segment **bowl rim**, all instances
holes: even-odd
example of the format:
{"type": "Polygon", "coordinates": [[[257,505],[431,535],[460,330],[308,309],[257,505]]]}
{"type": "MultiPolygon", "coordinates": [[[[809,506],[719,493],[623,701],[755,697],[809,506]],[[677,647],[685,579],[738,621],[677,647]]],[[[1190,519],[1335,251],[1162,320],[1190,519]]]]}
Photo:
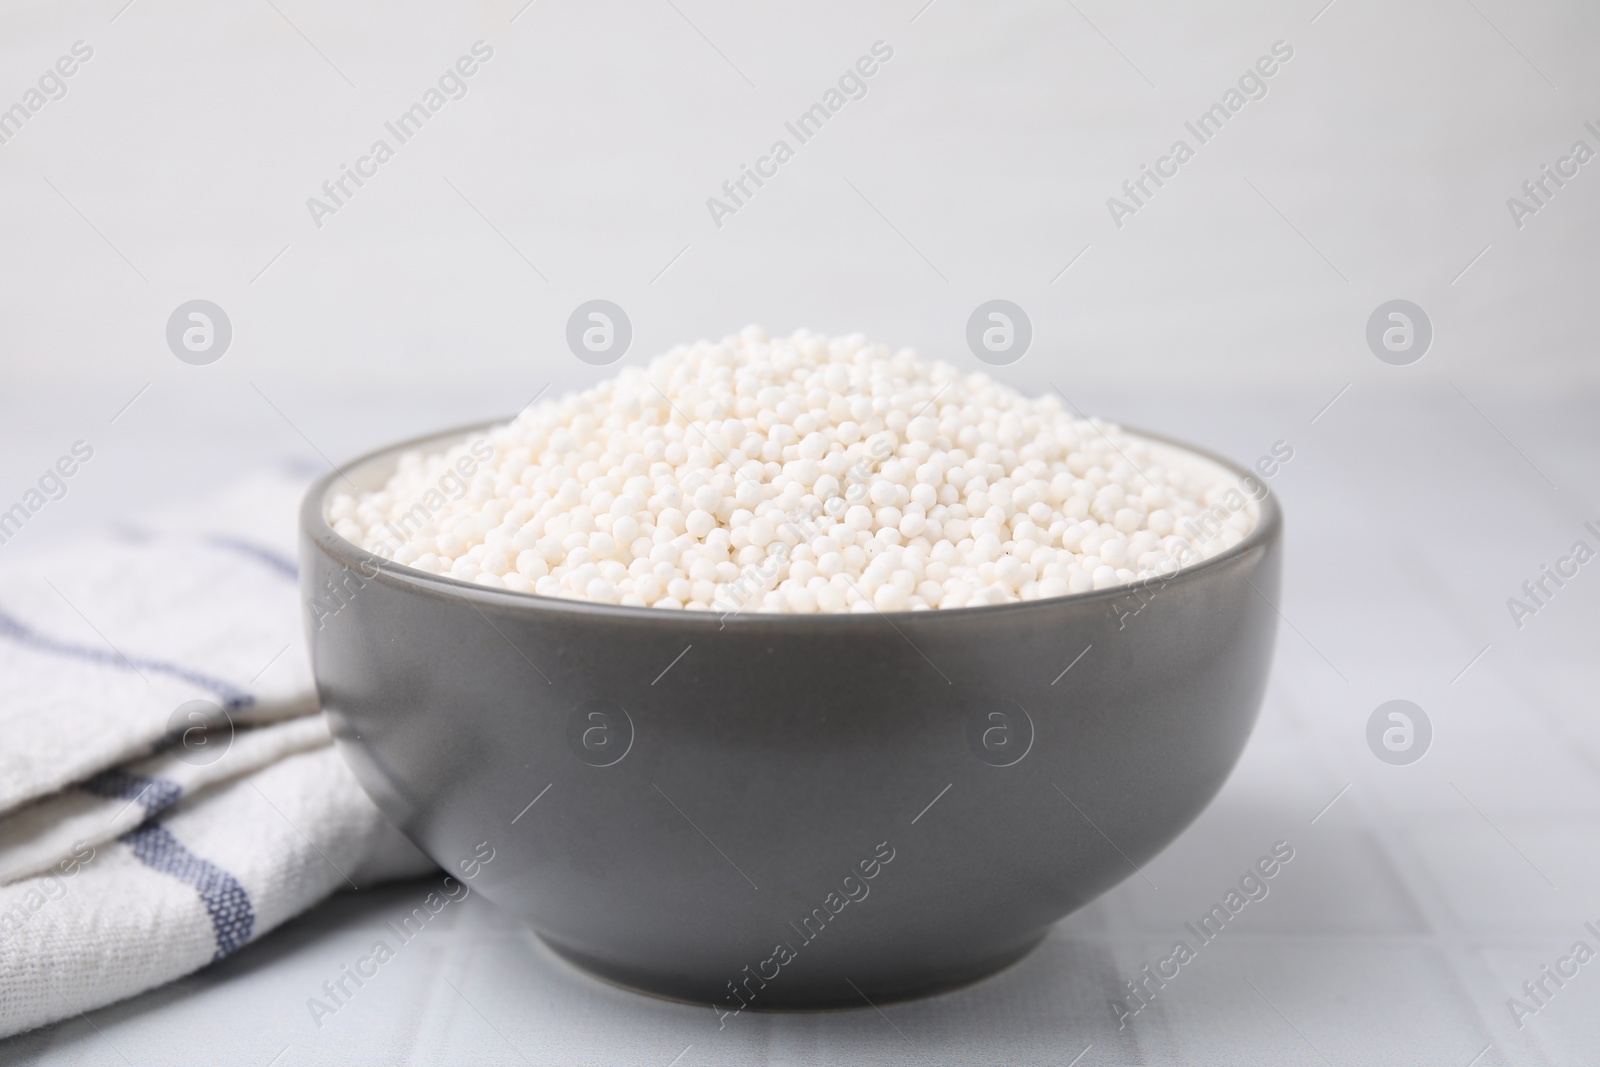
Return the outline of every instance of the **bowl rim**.
{"type": "MultiPolygon", "coordinates": [[[[335,560],[360,574],[364,581],[380,580],[436,596],[449,596],[478,605],[677,625],[711,625],[720,630],[728,627],[825,625],[833,626],[870,624],[880,618],[895,624],[914,621],[919,627],[944,616],[953,620],[977,620],[996,614],[1051,610],[1113,601],[1131,595],[1146,584],[1136,581],[1104,589],[993,605],[919,610],[792,614],[741,610],[729,613],[612,604],[499,589],[412,568],[362,548],[335,532],[324,515],[324,504],[335,483],[355,469],[405,452],[468,439],[472,434],[506,425],[514,416],[483,420],[414,437],[369,451],[336,466],[311,484],[301,502],[298,531],[335,560]]],[[[1255,526],[1241,541],[1202,561],[1178,569],[1162,583],[1189,582],[1278,541],[1283,523],[1282,511],[1267,479],[1225,457],[1176,439],[1105,420],[1104,425],[1208,460],[1239,479],[1252,478],[1266,489],[1255,526]]]]}

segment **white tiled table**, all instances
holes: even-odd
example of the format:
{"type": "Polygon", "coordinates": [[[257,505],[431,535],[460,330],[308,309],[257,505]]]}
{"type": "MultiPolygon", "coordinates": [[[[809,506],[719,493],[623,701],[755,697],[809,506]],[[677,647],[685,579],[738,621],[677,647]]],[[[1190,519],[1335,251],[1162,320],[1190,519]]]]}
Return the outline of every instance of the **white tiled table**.
{"type": "MultiPolygon", "coordinates": [[[[1505,1001],[1580,938],[1600,947],[1583,922],[1600,919],[1600,722],[1594,715],[1600,572],[1588,568],[1518,632],[1503,601],[1575,539],[1594,508],[1599,445],[1586,398],[1531,407],[1495,398],[1478,401],[1493,426],[1452,392],[1396,399],[1354,389],[1312,425],[1325,396],[1090,393],[1083,401],[1134,424],[1158,426],[1248,461],[1281,438],[1297,450],[1276,484],[1288,514],[1288,561],[1278,651],[1260,723],[1233,778],[1197,823],[1146,869],[1061,923],[1040,949],[1012,970],[960,993],[874,1011],[782,1016],[746,1013],[720,1032],[712,1012],[633,995],[576,973],[481,897],[447,911],[339,1012],[316,1028],[305,1001],[367,947],[383,921],[410,909],[428,889],[420,882],[339,897],[202,974],[0,1046],[0,1061],[48,1064],[373,1063],[573,1064],[920,1063],[1183,1064],[1585,1064],[1600,1061],[1600,960],[1585,967],[1521,1030],[1505,1001]],[[1143,966],[1166,956],[1173,942],[1277,839],[1292,842],[1296,859],[1122,1031],[1107,1004],[1143,966]],[[1433,749],[1413,766],[1386,766],[1366,749],[1364,723],[1377,704],[1399,696],[1418,702],[1434,722],[1433,749]]],[[[393,398],[354,422],[305,398],[305,425],[344,448],[397,436],[426,404],[440,422],[440,398],[393,398]]],[[[123,445],[156,470],[177,446],[154,433],[123,445]]]]}

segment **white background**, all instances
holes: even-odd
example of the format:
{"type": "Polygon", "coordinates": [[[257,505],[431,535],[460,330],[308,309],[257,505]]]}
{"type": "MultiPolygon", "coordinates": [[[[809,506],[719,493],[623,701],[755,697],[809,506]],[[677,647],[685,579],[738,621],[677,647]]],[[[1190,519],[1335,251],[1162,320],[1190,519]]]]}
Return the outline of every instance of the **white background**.
{"type": "Polygon", "coordinates": [[[1600,13],[1593,5],[1468,0],[1205,5],[881,4],[537,3],[307,5],[296,1],[17,3],[0,22],[0,103],[9,104],[78,39],[95,55],[0,153],[4,471],[17,492],[76,438],[106,444],[79,516],[165,493],[173,466],[214,481],[238,458],[311,444],[336,460],[408,433],[514,410],[538,389],[598,379],[564,349],[563,324],[578,302],[602,296],[626,307],[634,323],[633,363],[681,340],[729,333],[748,323],[865,334],[973,366],[962,328],[979,301],[1001,296],[1025,306],[1036,325],[1033,351],[999,376],[1041,391],[1048,380],[1110,418],[1136,415],[1122,395],[1300,393],[1313,412],[1344,385],[1437,398],[1570,397],[1600,381],[1592,350],[1592,247],[1600,205],[1593,165],[1518,231],[1505,202],[1600,117],[1593,53],[1600,13]],[[896,58],[736,216],[715,227],[704,203],[881,38],[896,58]],[[1139,214],[1114,228],[1105,202],[1280,39],[1295,57],[1139,214]],[[306,203],[480,38],[496,57],[335,216],[315,227],[306,203]],[[1377,304],[1400,296],[1423,305],[1437,329],[1433,352],[1410,369],[1384,367],[1365,350],[1362,326],[1377,304]],[[218,302],[234,323],[231,351],[209,368],[179,364],[163,342],[167,315],[194,297],[218,302]],[[347,414],[361,407],[396,413],[376,439],[351,434],[347,414]]]}
{"type": "Polygon", "coordinates": [[[95,55],[0,151],[4,470],[18,487],[79,437],[108,447],[82,481],[106,507],[164,494],[173,465],[212,481],[259,450],[312,447],[337,460],[401,435],[514,410],[549,382],[563,389],[605,375],[570,358],[562,327],[578,302],[604,296],[630,312],[635,363],[679,340],[720,336],[748,323],[864,334],[972,366],[962,328],[979,301],[1002,296],[1027,308],[1036,328],[1032,352],[998,376],[1037,391],[1049,381],[1109,418],[1138,414],[1125,395],[1301,395],[1313,412],[1344,386],[1434,398],[1567,398],[1600,382],[1592,350],[1592,243],[1600,216],[1600,167],[1589,166],[1519,231],[1505,201],[1571,145],[1600,114],[1593,54],[1600,14],[1591,4],[1448,0],[1413,3],[1158,5],[791,4],[621,3],[339,4],[112,1],[99,4],[11,3],[0,27],[0,104],[9,104],[78,39],[95,55]],[[896,58],[737,215],[715,227],[705,202],[880,39],[896,58]],[[1295,57],[1139,214],[1115,228],[1105,202],[1176,138],[1279,39],[1295,57]],[[306,204],[479,39],[495,56],[344,208],[317,227],[306,204]],[[1433,351],[1409,369],[1380,365],[1362,343],[1368,313],[1397,296],[1420,303],[1436,326],[1433,351]],[[216,301],[231,317],[235,339],[222,362],[198,369],[174,360],[163,339],[168,314],[194,297],[216,301]],[[396,413],[376,440],[351,433],[347,414],[361,407],[396,413]]]}

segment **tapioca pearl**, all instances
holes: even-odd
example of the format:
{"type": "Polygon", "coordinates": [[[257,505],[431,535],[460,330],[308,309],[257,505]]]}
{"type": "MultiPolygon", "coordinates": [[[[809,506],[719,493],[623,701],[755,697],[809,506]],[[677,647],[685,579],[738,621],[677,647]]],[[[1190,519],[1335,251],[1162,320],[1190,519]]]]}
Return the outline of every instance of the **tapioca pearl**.
{"type": "Polygon", "coordinates": [[[1104,562],[1115,568],[1120,568],[1128,562],[1129,554],[1127,542],[1121,537],[1107,539],[1099,548],[1098,554],[1104,562]]]}
{"type": "Polygon", "coordinates": [[[901,611],[906,609],[908,601],[908,596],[906,591],[898,585],[892,582],[884,582],[871,591],[872,603],[881,611],[901,611]]]}
{"type": "Polygon", "coordinates": [[[816,592],[803,585],[791,586],[785,592],[786,606],[792,613],[808,614],[816,612],[818,608],[818,596],[816,592]]]}
{"type": "Polygon", "coordinates": [[[1022,579],[1022,561],[1015,556],[1007,554],[1003,556],[993,564],[993,575],[996,582],[1012,589],[1018,588],[1022,579]]]}
{"type": "Polygon", "coordinates": [[[1049,598],[1067,595],[1072,591],[1067,578],[1063,576],[1048,576],[1038,582],[1036,594],[1038,598],[1049,598]]]}

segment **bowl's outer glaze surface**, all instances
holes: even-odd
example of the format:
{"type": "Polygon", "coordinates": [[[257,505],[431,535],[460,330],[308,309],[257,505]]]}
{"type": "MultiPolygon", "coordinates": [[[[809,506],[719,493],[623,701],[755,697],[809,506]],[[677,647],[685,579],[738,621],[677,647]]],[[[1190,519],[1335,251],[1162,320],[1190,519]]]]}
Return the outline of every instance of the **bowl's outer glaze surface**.
{"type": "MultiPolygon", "coordinates": [[[[560,953],[609,979],[671,997],[734,1009],[848,1006],[912,996],[972,981],[1025,954],[1057,920],[1130,875],[1180,833],[1219,790],[1248,738],[1263,693],[1276,629],[1281,521],[1274,498],[1266,499],[1256,531],[1241,545],[1136,595],[1129,588],[983,609],[814,617],[712,614],[596,605],[496,591],[424,574],[372,556],[332,533],[321,516],[335,474],[311,490],[302,517],[303,587],[316,682],[341,751],[381,810],[447,870],[526,919],[560,953]],[[490,848],[492,862],[462,868],[490,848]]],[[[392,449],[347,471],[366,489],[392,469],[392,449]]]]}

